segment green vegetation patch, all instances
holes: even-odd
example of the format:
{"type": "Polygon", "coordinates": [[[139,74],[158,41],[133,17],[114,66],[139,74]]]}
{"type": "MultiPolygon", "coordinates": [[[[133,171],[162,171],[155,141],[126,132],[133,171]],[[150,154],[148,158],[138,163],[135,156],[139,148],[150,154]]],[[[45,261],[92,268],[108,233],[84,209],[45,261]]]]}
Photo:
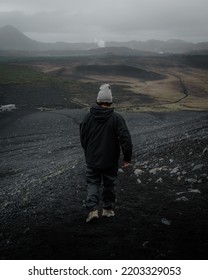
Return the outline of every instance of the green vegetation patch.
{"type": "Polygon", "coordinates": [[[49,76],[30,67],[22,65],[6,64],[0,64],[0,84],[24,84],[31,83],[48,81],[50,79],[49,76]]]}

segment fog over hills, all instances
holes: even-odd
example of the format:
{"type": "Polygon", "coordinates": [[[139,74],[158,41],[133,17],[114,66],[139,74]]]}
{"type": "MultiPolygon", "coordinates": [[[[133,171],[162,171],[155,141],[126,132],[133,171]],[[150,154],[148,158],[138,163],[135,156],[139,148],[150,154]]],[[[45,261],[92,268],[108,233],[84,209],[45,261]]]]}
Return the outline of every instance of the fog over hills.
{"type": "Polygon", "coordinates": [[[84,44],[86,43],[71,44],[62,42],[50,43],[45,43],[33,40],[28,37],[23,33],[16,28],[12,26],[6,25],[8,26],[1,27],[0,30],[0,50],[9,51],[15,50],[22,51],[39,51],[58,50],[81,49],[95,48],[98,45],[94,44],[84,44]]]}
{"type": "Polygon", "coordinates": [[[85,54],[96,54],[96,55],[109,53],[113,52],[114,53],[118,52],[121,55],[123,51],[126,54],[135,55],[139,54],[141,55],[146,54],[143,52],[164,53],[184,53],[196,51],[203,51],[208,50],[208,42],[192,43],[181,40],[172,39],[167,41],[152,40],[144,41],[139,41],[117,42],[112,41],[110,42],[104,42],[101,48],[97,43],[80,43],[67,43],[63,42],[49,43],[45,43],[33,40],[20,31],[16,28],[12,26],[7,25],[0,28],[0,51],[32,51],[36,52],[43,51],[80,51],[89,52],[85,54]],[[123,48],[123,50],[118,51],[118,48],[123,48]]]}

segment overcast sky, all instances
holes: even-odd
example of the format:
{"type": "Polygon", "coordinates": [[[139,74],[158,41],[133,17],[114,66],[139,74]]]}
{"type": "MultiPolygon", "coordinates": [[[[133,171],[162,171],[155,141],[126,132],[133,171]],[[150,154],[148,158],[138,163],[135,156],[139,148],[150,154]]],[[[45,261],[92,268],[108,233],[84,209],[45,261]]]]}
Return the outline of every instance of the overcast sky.
{"type": "Polygon", "coordinates": [[[182,39],[192,42],[208,41],[208,0],[55,0],[0,0],[0,27],[7,25],[12,25],[20,30],[33,39],[46,42],[64,41],[67,42],[99,42],[102,46],[102,42],[111,40],[118,41],[158,39],[160,40],[177,39],[182,39]]]}

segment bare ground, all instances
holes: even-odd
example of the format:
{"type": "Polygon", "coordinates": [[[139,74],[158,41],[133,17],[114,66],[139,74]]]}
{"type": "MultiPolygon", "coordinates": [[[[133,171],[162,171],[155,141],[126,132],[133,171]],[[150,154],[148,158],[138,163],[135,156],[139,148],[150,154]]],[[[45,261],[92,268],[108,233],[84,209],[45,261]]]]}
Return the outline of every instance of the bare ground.
{"type": "Polygon", "coordinates": [[[208,255],[208,191],[207,187],[208,177],[207,161],[208,125],[208,112],[200,112],[144,113],[123,113],[131,132],[134,146],[134,157],[130,168],[119,172],[117,194],[116,216],[111,219],[100,218],[96,224],[89,225],[84,222],[87,214],[85,207],[86,188],[85,183],[85,166],[83,153],[79,141],[79,123],[87,111],[83,109],[68,109],[44,111],[30,110],[25,111],[23,109],[4,115],[0,114],[1,137],[1,155],[0,176],[1,182],[0,195],[0,259],[207,259],[208,255]]]}

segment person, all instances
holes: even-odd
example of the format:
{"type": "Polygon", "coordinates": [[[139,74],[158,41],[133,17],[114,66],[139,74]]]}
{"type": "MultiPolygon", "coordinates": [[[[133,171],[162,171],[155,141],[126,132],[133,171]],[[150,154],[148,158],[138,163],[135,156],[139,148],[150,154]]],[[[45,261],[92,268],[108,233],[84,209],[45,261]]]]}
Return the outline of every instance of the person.
{"type": "Polygon", "coordinates": [[[124,118],[118,113],[114,112],[114,108],[111,108],[113,100],[110,84],[102,84],[97,96],[97,104],[91,108],[89,113],[85,117],[80,126],[80,138],[81,144],[84,150],[86,162],[86,173],[87,193],[86,206],[89,212],[86,222],[90,222],[99,219],[98,208],[100,200],[99,191],[101,185],[103,185],[102,198],[103,205],[102,214],[103,217],[111,217],[115,216],[114,208],[116,196],[115,191],[119,160],[121,149],[123,154],[123,163],[122,167],[127,167],[130,165],[132,154],[132,140],[124,118]]]}

